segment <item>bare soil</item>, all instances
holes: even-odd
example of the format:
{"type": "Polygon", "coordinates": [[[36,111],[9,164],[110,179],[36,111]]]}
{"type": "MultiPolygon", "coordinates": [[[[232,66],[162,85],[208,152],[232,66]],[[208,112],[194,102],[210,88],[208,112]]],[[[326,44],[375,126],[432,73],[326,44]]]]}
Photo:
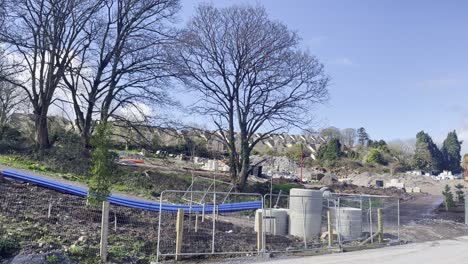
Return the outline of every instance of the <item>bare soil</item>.
{"type": "MultiPolygon", "coordinates": [[[[83,198],[57,192],[30,184],[0,177],[0,226],[7,232],[17,237],[21,244],[20,254],[32,254],[58,250],[65,250],[71,258],[79,260],[96,257],[98,251],[101,216],[100,209],[87,206],[83,198]],[[51,217],[48,217],[48,207],[52,203],[51,217]],[[81,248],[80,252],[71,252],[73,247],[81,248]]],[[[109,253],[111,260],[115,263],[147,263],[156,256],[159,213],[111,205],[109,217],[109,253]]],[[[257,235],[252,226],[241,224],[237,225],[230,222],[228,217],[221,216],[216,222],[215,247],[216,252],[256,252],[257,235]]],[[[184,238],[183,252],[211,252],[212,236],[213,229],[211,219],[207,218],[203,223],[199,222],[198,232],[195,233],[193,226],[185,223],[193,223],[193,218],[189,220],[189,216],[185,216],[184,222],[184,238]]],[[[175,225],[176,215],[172,213],[163,213],[161,225],[161,238],[160,251],[167,253],[174,252],[175,246],[175,225]]],[[[273,245],[283,249],[287,247],[300,247],[304,244],[301,239],[290,236],[267,236],[268,241],[274,241],[273,245]]]]}

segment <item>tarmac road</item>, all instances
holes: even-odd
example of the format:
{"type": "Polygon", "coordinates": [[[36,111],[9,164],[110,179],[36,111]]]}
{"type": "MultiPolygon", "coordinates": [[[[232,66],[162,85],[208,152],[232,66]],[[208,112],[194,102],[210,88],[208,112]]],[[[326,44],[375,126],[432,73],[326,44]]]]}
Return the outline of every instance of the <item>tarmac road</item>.
{"type": "Polygon", "coordinates": [[[377,263],[382,264],[405,264],[409,263],[422,264],[461,264],[468,263],[468,236],[448,240],[444,240],[418,243],[369,250],[365,250],[346,253],[337,253],[337,254],[287,259],[266,261],[260,263],[283,264],[287,264],[291,263],[298,264],[311,264],[315,263],[326,264],[373,264],[377,263]]]}

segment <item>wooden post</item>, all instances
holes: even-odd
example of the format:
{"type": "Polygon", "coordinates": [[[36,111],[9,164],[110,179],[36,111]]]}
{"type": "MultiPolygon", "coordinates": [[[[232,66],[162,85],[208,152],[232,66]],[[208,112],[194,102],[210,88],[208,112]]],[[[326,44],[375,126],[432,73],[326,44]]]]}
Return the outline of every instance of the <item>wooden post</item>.
{"type": "Polygon", "coordinates": [[[114,231],[117,232],[117,216],[115,210],[114,213],[114,231]]]}
{"type": "Polygon", "coordinates": [[[378,211],[378,239],[379,243],[382,243],[383,241],[383,221],[382,208],[378,208],[377,213],[378,211]]]}
{"type": "Polygon", "coordinates": [[[51,216],[52,206],[52,202],[50,201],[49,200],[48,211],[48,220],[51,216]]]}
{"type": "Polygon", "coordinates": [[[327,211],[327,219],[328,235],[328,246],[331,247],[332,245],[333,237],[333,233],[331,221],[331,212],[329,208],[327,211]]]}
{"type": "Polygon", "coordinates": [[[259,253],[262,252],[263,246],[263,218],[262,213],[263,212],[259,211],[257,213],[258,224],[257,229],[257,249],[259,253]]]}
{"type": "Polygon", "coordinates": [[[108,241],[109,215],[109,203],[108,201],[104,201],[102,207],[102,214],[101,231],[100,252],[100,257],[102,262],[105,263],[107,262],[107,247],[108,241]]]}
{"type": "Polygon", "coordinates": [[[202,211],[202,217],[201,222],[203,223],[205,220],[205,204],[203,204],[202,211]]]}
{"type": "Polygon", "coordinates": [[[196,212],[195,215],[195,231],[197,234],[198,230],[198,224],[199,212],[196,212]]]}
{"type": "Polygon", "coordinates": [[[183,230],[184,210],[180,208],[179,210],[178,208],[176,227],[176,252],[175,261],[180,260],[180,256],[182,249],[182,244],[183,230]]]}

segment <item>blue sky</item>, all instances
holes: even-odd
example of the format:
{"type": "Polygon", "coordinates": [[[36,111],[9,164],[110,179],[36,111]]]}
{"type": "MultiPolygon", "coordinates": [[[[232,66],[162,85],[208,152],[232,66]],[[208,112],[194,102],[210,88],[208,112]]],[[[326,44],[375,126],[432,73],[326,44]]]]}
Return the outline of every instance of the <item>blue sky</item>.
{"type": "MultiPolygon", "coordinates": [[[[437,141],[441,142],[449,131],[456,129],[460,137],[468,142],[468,1],[390,0],[293,0],[238,1],[218,0],[211,2],[218,6],[224,6],[237,3],[259,4],[264,6],[272,18],[281,21],[300,34],[303,40],[303,47],[307,48],[325,64],[327,72],[332,78],[329,88],[331,97],[329,103],[316,110],[318,128],[332,125],[341,128],[364,126],[372,138],[389,140],[414,138],[418,131],[425,130],[437,141]]],[[[207,1],[189,0],[182,0],[181,23],[194,14],[194,8],[198,3],[207,1]]],[[[464,151],[468,153],[468,146],[464,146],[464,151]]]]}

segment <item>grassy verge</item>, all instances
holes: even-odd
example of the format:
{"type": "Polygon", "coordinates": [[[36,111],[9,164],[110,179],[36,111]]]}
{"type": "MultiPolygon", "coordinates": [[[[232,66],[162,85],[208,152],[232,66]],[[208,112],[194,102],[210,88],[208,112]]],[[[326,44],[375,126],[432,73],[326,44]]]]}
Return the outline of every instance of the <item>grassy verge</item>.
{"type": "Polygon", "coordinates": [[[30,160],[18,155],[8,155],[2,154],[0,157],[0,164],[4,164],[4,165],[20,169],[24,169],[33,171],[39,173],[45,174],[54,177],[61,178],[72,181],[84,183],[87,183],[87,179],[83,176],[70,173],[65,173],[59,172],[43,164],[41,164],[36,161],[30,160]]]}
{"type": "MultiPolygon", "coordinates": [[[[146,174],[144,168],[129,167],[121,166],[113,180],[112,191],[114,191],[132,195],[136,195],[147,198],[154,198],[159,197],[160,193],[167,189],[179,189],[186,190],[190,184],[190,176],[185,174],[163,173],[164,172],[152,171],[146,174]]],[[[2,154],[0,157],[0,164],[15,168],[29,170],[38,173],[75,182],[88,184],[88,177],[71,173],[66,173],[58,171],[41,162],[35,161],[19,155],[8,154],[10,155],[2,154]]]]}

